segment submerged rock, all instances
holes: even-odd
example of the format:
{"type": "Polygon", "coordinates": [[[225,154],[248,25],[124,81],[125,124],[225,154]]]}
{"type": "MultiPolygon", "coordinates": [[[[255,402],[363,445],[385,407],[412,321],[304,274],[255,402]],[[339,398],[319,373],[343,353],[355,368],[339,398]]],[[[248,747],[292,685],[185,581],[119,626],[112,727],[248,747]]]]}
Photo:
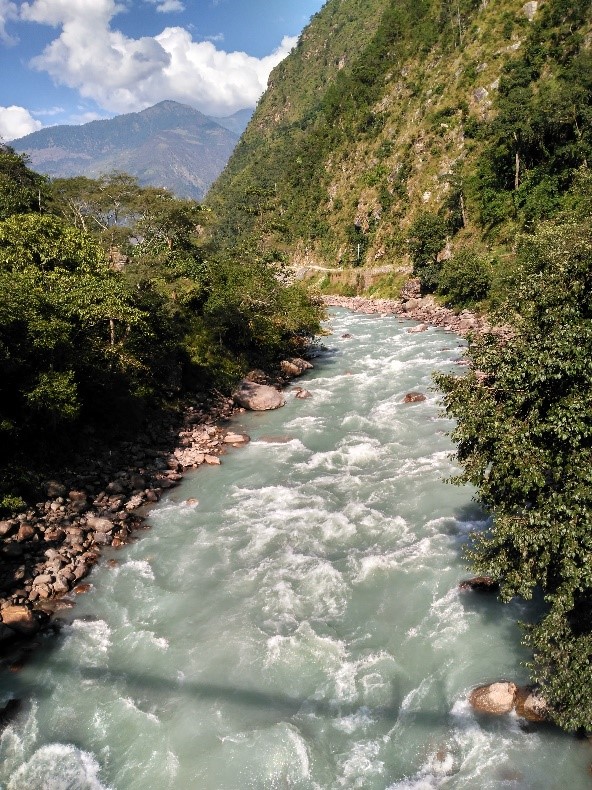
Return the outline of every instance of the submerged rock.
{"type": "Polygon", "coordinates": [[[277,409],[285,405],[285,397],[277,390],[272,386],[258,384],[244,379],[240,384],[238,388],[233,395],[235,402],[246,409],[258,411],[277,409]]]}
{"type": "Polygon", "coordinates": [[[513,682],[497,682],[476,688],[471,693],[469,697],[469,701],[473,708],[480,712],[498,715],[508,713],[513,709],[518,688],[513,682]]]}

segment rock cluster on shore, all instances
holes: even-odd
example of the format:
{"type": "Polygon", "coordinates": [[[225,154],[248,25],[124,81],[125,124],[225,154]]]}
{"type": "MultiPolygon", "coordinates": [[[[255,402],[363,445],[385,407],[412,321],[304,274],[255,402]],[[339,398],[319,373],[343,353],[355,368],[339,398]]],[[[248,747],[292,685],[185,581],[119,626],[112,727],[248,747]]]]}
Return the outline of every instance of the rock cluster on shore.
{"type": "Polygon", "coordinates": [[[468,310],[464,310],[457,314],[453,310],[437,304],[432,296],[421,297],[417,280],[412,279],[406,284],[400,299],[373,299],[360,296],[350,297],[328,295],[323,297],[324,303],[328,306],[344,307],[360,313],[388,315],[397,315],[403,318],[422,322],[417,326],[409,329],[409,333],[427,331],[429,324],[465,336],[474,333],[499,332],[500,330],[491,326],[487,319],[468,310]]]}

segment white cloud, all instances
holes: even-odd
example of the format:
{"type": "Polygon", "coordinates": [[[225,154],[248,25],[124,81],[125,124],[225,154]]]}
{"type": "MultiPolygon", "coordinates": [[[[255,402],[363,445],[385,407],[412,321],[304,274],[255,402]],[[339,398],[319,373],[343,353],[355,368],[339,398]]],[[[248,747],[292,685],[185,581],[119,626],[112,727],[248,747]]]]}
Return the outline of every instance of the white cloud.
{"type": "Polygon", "coordinates": [[[184,11],[185,7],[181,0],[147,0],[152,4],[156,5],[156,10],[161,13],[178,12],[184,11]]]}
{"type": "MultiPolygon", "coordinates": [[[[254,106],[265,88],[270,71],[285,57],[297,40],[286,36],[276,51],[264,58],[256,58],[243,52],[224,52],[208,41],[195,42],[188,31],[181,27],[167,27],[158,36],[133,39],[111,27],[111,20],[122,8],[113,0],[35,0],[22,4],[22,19],[61,27],[61,32],[32,63],[35,68],[49,73],[55,81],[75,89],[85,98],[94,100],[99,106],[111,112],[137,111],[165,99],[172,99],[190,104],[208,114],[227,115],[247,106],[254,106]]],[[[170,0],[159,0],[160,6],[170,0]]]]}
{"type": "Polygon", "coordinates": [[[13,105],[8,107],[0,107],[0,138],[7,142],[24,136],[42,128],[42,123],[31,116],[29,111],[22,107],[13,105]]]}
{"type": "Polygon", "coordinates": [[[11,45],[17,43],[17,39],[14,37],[8,34],[6,27],[8,22],[11,21],[16,20],[18,16],[18,10],[16,4],[10,0],[0,0],[0,41],[6,45],[11,45]]]}

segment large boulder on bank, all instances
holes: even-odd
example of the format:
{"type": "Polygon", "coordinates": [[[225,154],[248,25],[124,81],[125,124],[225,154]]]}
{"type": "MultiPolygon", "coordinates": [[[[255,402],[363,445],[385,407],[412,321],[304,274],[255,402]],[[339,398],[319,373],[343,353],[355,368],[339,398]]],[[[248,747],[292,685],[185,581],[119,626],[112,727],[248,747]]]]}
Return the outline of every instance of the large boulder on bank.
{"type": "Polygon", "coordinates": [[[258,411],[277,409],[285,405],[285,399],[281,392],[270,386],[259,384],[243,379],[237,389],[233,394],[233,398],[236,403],[246,409],[258,411]]]}
{"type": "Polygon", "coordinates": [[[512,682],[498,682],[478,687],[472,691],[469,697],[469,701],[473,708],[479,712],[499,715],[509,713],[514,707],[516,695],[518,690],[516,685],[512,682]]]}
{"type": "Polygon", "coordinates": [[[4,607],[0,613],[3,624],[19,634],[28,635],[36,633],[39,629],[39,624],[31,609],[25,606],[18,605],[4,607]]]}

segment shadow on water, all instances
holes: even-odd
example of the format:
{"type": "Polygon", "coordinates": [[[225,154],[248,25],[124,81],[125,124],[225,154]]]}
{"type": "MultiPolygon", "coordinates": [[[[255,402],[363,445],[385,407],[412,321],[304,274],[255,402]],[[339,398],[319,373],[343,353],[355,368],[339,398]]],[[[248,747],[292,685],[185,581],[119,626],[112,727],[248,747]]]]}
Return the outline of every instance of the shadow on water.
{"type": "MultiPolygon", "coordinates": [[[[255,709],[269,714],[278,721],[296,717],[307,718],[340,719],[362,711],[378,724],[382,722],[389,727],[400,721],[421,729],[450,728],[454,724],[444,687],[433,691],[440,709],[408,710],[401,706],[403,695],[394,683],[388,704],[373,706],[338,701],[291,696],[274,690],[270,691],[221,683],[172,678],[148,672],[114,670],[106,667],[81,666],[68,660],[57,657],[51,661],[50,680],[45,677],[42,682],[35,665],[17,674],[3,673],[0,677],[0,697],[5,699],[0,711],[0,731],[18,717],[28,701],[58,695],[57,686],[81,685],[87,682],[103,684],[110,689],[118,685],[121,695],[133,694],[138,696],[163,697],[163,701],[173,699],[188,699],[194,702],[226,704],[255,709]]],[[[52,637],[44,648],[44,657],[50,651],[57,651],[62,641],[59,637],[52,637]]]]}
{"type": "MultiPolygon", "coordinates": [[[[362,712],[379,725],[393,726],[397,723],[432,733],[439,729],[450,730],[463,725],[461,720],[451,712],[444,686],[434,689],[433,697],[442,708],[438,709],[411,710],[404,708],[399,702],[377,706],[366,706],[360,704],[289,696],[280,692],[262,690],[212,682],[180,680],[146,672],[122,671],[99,667],[84,667],[61,659],[52,665],[51,674],[53,680],[69,678],[70,682],[79,685],[87,681],[106,684],[111,690],[115,684],[119,686],[121,695],[134,694],[140,696],[148,693],[152,699],[161,693],[167,699],[189,699],[195,702],[227,704],[254,709],[272,715],[276,722],[299,717],[298,726],[302,729],[307,719],[339,719],[362,712]]],[[[23,675],[11,677],[10,690],[11,698],[5,718],[0,717],[1,730],[17,717],[28,700],[46,698],[56,693],[54,683],[40,683],[23,675]]],[[[476,715],[482,730],[499,733],[508,729],[505,718],[476,715]]],[[[529,726],[529,731],[543,725],[529,726]]]]}

